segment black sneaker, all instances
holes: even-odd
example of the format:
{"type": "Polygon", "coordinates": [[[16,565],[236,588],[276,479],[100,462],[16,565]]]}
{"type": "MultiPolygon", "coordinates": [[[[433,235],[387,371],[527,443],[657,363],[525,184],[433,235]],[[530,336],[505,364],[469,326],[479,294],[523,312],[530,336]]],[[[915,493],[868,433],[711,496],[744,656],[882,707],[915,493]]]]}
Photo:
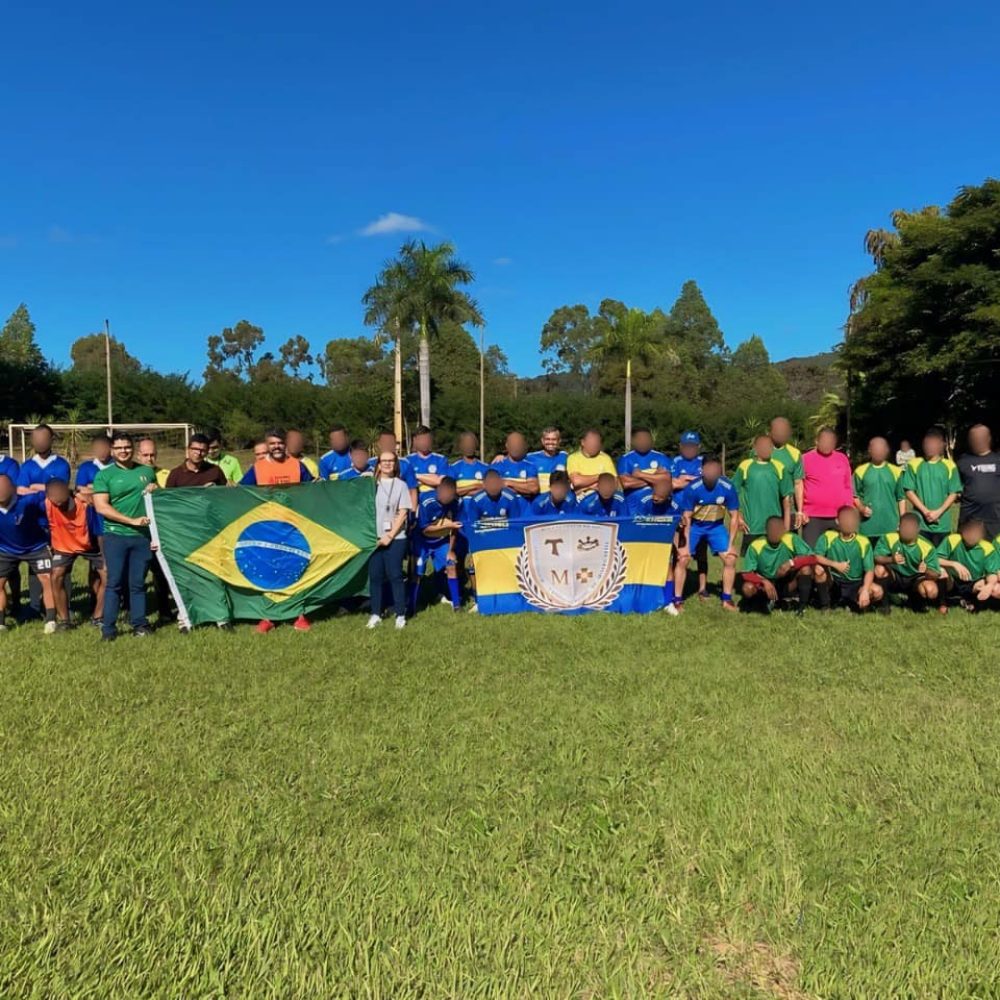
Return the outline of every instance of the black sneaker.
{"type": "Polygon", "coordinates": [[[99,629],[102,628],[102,620],[99,618],[92,618],[88,621],[91,626],[99,629]]]}
{"type": "Polygon", "coordinates": [[[56,622],[56,632],[65,632],[74,630],[76,626],[72,621],[66,620],[61,620],[56,622]]]}
{"type": "Polygon", "coordinates": [[[153,635],[153,630],[148,626],[140,626],[132,630],[132,638],[143,638],[153,635]]]}
{"type": "Polygon", "coordinates": [[[103,634],[102,632],[101,639],[102,642],[114,642],[117,638],[117,634],[103,634]]]}

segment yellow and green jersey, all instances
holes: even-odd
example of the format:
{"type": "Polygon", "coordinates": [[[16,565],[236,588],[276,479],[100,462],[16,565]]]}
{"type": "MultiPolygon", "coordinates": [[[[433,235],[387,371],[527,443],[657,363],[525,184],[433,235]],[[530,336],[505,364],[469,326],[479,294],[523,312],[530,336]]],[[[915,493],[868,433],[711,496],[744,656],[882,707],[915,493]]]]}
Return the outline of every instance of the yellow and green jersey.
{"type": "Polygon", "coordinates": [[[787,443],[780,447],[775,447],[772,452],[772,458],[780,462],[788,473],[790,479],[793,483],[804,479],[804,472],[801,458],[803,453],[792,444],[787,443]]]}
{"type": "Polygon", "coordinates": [[[850,566],[845,574],[830,568],[831,574],[835,580],[852,581],[861,581],[866,573],[874,570],[874,553],[870,542],[865,536],[858,534],[845,538],[839,532],[832,530],[826,532],[818,539],[815,549],[815,554],[837,562],[847,562],[850,566]]]}
{"type": "MultiPolygon", "coordinates": [[[[992,574],[1000,573],[1000,552],[993,543],[984,539],[971,548],[965,545],[960,533],[952,533],[942,541],[936,551],[939,558],[956,562],[968,569],[973,581],[980,580],[992,574]]],[[[948,571],[950,575],[957,576],[950,567],[948,571]]]]}
{"type": "Polygon", "coordinates": [[[770,580],[776,579],[779,568],[794,557],[811,555],[812,551],[806,542],[799,536],[791,532],[786,532],[777,545],[771,545],[765,537],[753,540],[744,557],[743,568],[744,572],[755,572],[770,580]]]}
{"type": "Polygon", "coordinates": [[[902,563],[893,563],[891,568],[899,575],[905,577],[911,577],[921,574],[920,565],[924,564],[928,572],[939,573],[941,568],[936,550],[925,538],[918,536],[914,542],[908,544],[902,540],[897,532],[888,532],[881,536],[874,552],[876,557],[894,556],[898,553],[902,555],[904,560],[902,563]]]}
{"type": "Polygon", "coordinates": [[[899,501],[906,498],[901,484],[902,470],[899,466],[886,462],[879,465],[869,462],[861,465],[854,471],[853,478],[854,494],[863,505],[872,509],[871,517],[861,519],[861,533],[868,537],[880,536],[898,529],[900,516],[899,501]]]}
{"type": "MultiPolygon", "coordinates": [[[[927,508],[933,510],[941,506],[950,494],[959,494],[962,488],[960,476],[956,464],[948,458],[937,458],[933,459],[915,458],[909,462],[901,477],[902,491],[912,490],[927,508]]],[[[919,518],[922,531],[937,532],[946,531],[950,525],[950,516],[946,515],[944,521],[934,524],[928,524],[920,513],[916,512],[919,518]]]]}
{"type": "Polygon", "coordinates": [[[748,533],[761,536],[765,532],[767,519],[772,516],[783,516],[783,498],[791,495],[793,491],[792,478],[780,460],[773,458],[768,461],[751,458],[740,463],[732,479],[738,494],[740,512],[747,524],[748,533]]]}

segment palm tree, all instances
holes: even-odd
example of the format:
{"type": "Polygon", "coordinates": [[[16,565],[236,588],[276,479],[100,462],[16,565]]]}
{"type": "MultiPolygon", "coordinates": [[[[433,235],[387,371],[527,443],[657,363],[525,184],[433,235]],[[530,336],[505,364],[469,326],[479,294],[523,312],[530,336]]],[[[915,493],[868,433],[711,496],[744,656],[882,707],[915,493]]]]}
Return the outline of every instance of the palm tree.
{"type": "Polygon", "coordinates": [[[625,361],[625,437],[626,447],[630,447],[632,418],[632,362],[638,360],[645,361],[660,357],[672,364],[677,362],[677,355],[664,343],[662,322],[655,316],[636,308],[627,308],[621,306],[615,308],[606,315],[598,318],[599,339],[591,353],[597,361],[616,360],[625,361]]]}
{"type": "Polygon", "coordinates": [[[416,331],[419,335],[418,361],[421,422],[429,426],[431,417],[430,382],[430,337],[437,334],[440,322],[447,321],[482,327],[484,320],[477,303],[459,287],[474,282],[474,274],[468,266],[455,258],[455,247],[447,242],[429,247],[422,241],[408,241],[401,248],[397,257],[386,264],[374,285],[363,298],[366,309],[365,323],[386,327],[390,321],[397,324],[395,339],[398,352],[400,331],[416,331]]]}

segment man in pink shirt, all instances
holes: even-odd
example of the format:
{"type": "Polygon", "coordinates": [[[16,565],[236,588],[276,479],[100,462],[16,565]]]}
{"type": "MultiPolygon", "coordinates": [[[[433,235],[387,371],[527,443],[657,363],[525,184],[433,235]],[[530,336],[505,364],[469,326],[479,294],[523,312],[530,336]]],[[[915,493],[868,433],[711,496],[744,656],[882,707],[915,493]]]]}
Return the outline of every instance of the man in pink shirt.
{"type": "Polygon", "coordinates": [[[836,530],[837,511],[842,507],[854,505],[851,465],[846,455],[837,451],[838,438],[833,428],[825,427],[818,432],[815,448],[802,454],[803,480],[803,498],[799,521],[802,527],[802,537],[812,548],[825,531],[836,530]]]}

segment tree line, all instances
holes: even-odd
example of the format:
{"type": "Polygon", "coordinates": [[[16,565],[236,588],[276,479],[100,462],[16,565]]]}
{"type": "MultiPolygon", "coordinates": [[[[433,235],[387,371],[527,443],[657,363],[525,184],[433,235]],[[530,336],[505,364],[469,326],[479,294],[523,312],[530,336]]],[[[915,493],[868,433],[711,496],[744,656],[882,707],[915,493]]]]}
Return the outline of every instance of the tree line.
{"type": "MultiPolygon", "coordinates": [[[[830,365],[772,364],[762,337],[754,335],[731,349],[698,284],[687,280],[670,306],[645,311],[610,297],[596,304],[566,304],[555,309],[538,334],[542,376],[519,378],[498,346],[488,346],[482,357],[475,333],[485,319],[472,293],[476,275],[448,243],[407,242],[360,297],[359,318],[369,331],[314,345],[298,334],[269,350],[264,329],[245,319],[208,337],[204,372],[161,373],[144,364],[118,340],[111,341],[116,414],[130,422],[182,422],[220,426],[230,447],[244,447],[256,439],[265,423],[300,427],[318,448],[334,422],[369,440],[397,418],[405,436],[419,423],[430,422],[446,449],[461,430],[479,428],[481,365],[485,384],[485,454],[497,450],[507,432],[516,428],[533,437],[553,423],[571,437],[591,425],[602,428],[611,451],[625,450],[627,424],[648,426],[667,450],[685,428],[698,428],[710,450],[741,451],[774,413],[789,415],[800,439],[808,441],[817,425],[831,423],[850,433],[857,452],[872,432],[914,438],[933,421],[957,429],[978,419],[1000,426],[1000,395],[994,389],[1000,368],[1000,182],[992,180],[963,189],[947,207],[894,213],[892,230],[872,230],[865,239],[875,267],[850,290],[844,339],[830,365]]],[[[104,334],[87,334],[72,344],[69,366],[47,362],[28,310],[22,303],[0,331],[0,420],[17,422],[43,417],[62,422],[100,422],[106,417],[104,334]]]]}

